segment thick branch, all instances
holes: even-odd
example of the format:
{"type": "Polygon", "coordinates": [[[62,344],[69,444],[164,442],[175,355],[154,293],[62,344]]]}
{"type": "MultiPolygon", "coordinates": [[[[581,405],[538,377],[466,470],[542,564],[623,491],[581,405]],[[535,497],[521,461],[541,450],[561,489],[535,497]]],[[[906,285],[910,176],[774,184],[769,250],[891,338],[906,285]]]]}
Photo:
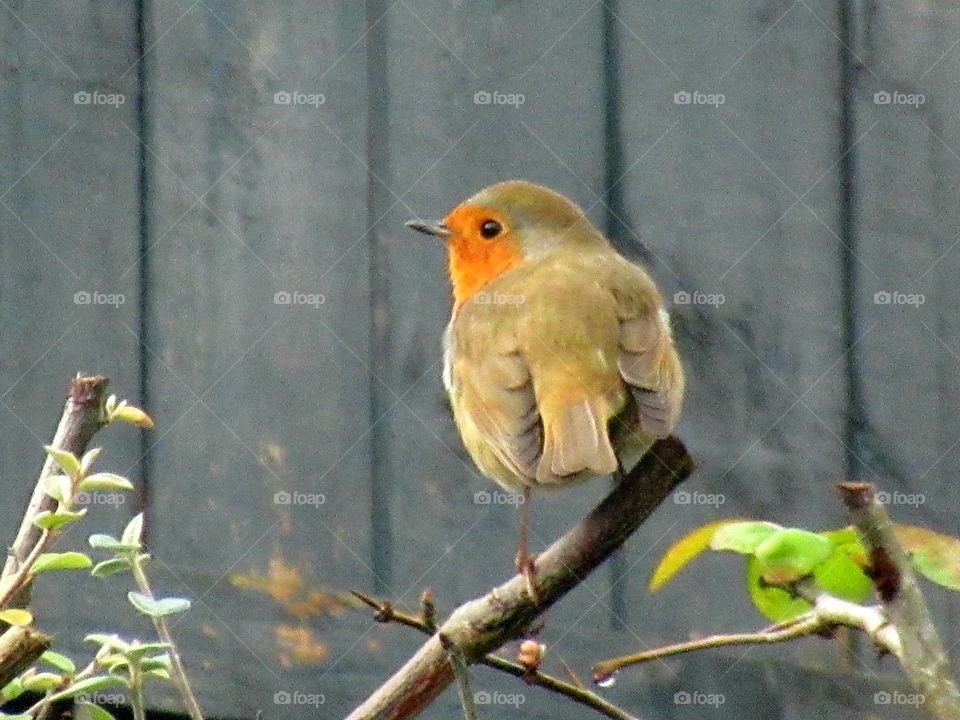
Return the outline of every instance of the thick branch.
{"type": "MultiPolygon", "coordinates": [[[[109,380],[102,376],[78,376],[70,380],[65,407],[51,445],[56,448],[68,451],[79,457],[85,452],[88,444],[101,425],[101,409],[109,380]]],[[[9,551],[2,577],[6,578],[14,574],[36,545],[41,535],[41,531],[32,522],[38,513],[55,509],[56,502],[45,493],[47,478],[59,472],[59,467],[54,459],[48,456],[44,463],[15,540],[9,551]]]]}
{"type": "Polygon", "coordinates": [[[484,596],[460,606],[428,642],[397,672],[349,716],[348,720],[399,720],[413,717],[425,708],[453,679],[452,671],[438,636],[441,632],[469,663],[480,661],[487,653],[516,637],[537,617],[583,580],[633,533],[665,498],[692,472],[694,464],[678,438],[671,437],[657,442],[636,468],[583,520],[554,543],[537,559],[535,581],[540,603],[534,606],[527,593],[523,576],[516,576],[484,596]]]}
{"type": "Polygon", "coordinates": [[[41,654],[49,648],[51,641],[50,637],[29,627],[14,626],[7,629],[0,637],[0,688],[4,686],[27,669],[41,654]]]}
{"type": "Polygon", "coordinates": [[[905,673],[925,699],[924,708],[937,719],[960,719],[960,694],[949,665],[949,661],[932,620],[909,558],[897,539],[893,526],[883,505],[876,499],[873,485],[866,483],[843,483],[838,486],[842,497],[870,555],[873,579],[886,609],[887,618],[897,627],[903,647],[901,660],[905,673]]]}

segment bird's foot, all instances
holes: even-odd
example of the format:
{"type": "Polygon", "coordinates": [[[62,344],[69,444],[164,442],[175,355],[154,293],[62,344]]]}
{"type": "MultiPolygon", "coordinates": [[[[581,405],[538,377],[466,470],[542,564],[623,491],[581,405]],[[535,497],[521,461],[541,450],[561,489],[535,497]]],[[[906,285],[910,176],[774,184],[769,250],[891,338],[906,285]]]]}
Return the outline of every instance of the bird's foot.
{"type": "Polygon", "coordinates": [[[531,601],[535,605],[539,605],[539,596],[536,589],[535,582],[535,563],[537,558],[537,554],[517,554],[515,561],[517,572],[523,575],[526,583],[526,588],[531,601]]]}

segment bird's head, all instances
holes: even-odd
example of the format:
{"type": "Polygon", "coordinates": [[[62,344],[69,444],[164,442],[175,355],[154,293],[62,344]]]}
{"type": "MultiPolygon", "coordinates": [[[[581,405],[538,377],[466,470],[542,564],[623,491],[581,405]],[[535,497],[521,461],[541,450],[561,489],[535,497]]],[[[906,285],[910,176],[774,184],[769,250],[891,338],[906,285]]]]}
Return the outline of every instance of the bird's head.
{"type": "Polygon", "coordinates": [[[459,306],[495,277],[523,262],[561,247],[594,247],[607,243],[577,205],[562,195],[542,186],[522,180],[511,180],[488,186],[456,207],[440,221],[411,220],[406,224],[409,228],[443,239],[448,247],[450,277],[453,288],[455,306],[459,306]]]}

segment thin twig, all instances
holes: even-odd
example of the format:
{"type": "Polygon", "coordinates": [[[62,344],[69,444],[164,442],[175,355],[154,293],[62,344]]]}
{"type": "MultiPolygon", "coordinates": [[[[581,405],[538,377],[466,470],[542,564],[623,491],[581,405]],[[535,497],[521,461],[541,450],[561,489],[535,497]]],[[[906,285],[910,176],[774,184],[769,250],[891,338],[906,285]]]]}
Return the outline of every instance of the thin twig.
{"type": "MultiPolygon", "coordinates": [[[[567,682],[538,670],[532,671],[525,667],[490,652],[478,661],[482,664],[501,671],[523,680],[528,683],[557,693],[586,706],[614,720],[636,720],[636,718],[588,689],[567,682]]],[[[349,591],[362,602],[374,610],[376,622],[401,624],[427,635],[434,634],[425,621],[413,615],[396,610],[389,602],[378,600],[359,591],[349,591]]]]}

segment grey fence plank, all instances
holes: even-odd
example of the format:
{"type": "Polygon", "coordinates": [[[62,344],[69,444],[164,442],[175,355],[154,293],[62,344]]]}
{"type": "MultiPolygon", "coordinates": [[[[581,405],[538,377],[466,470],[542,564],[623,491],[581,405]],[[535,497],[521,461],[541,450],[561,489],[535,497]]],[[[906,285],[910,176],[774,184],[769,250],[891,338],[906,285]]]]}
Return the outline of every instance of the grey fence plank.
{"type": "Polygon", "coordinates": [[[734,560],[706,558],[652,598],[644,588],[647,574],[668,543],[703,522],[728,515],[761,517],[786,523],[827,527],[840,520],[831,485],[844,472],[844,387],[840,300],[838,201],[838,112],[839,82],[836,8],[829,2],[799,4],[769,3],[735,9],[713,2],[686,14],[668,6],[621,4],[617,26],[624,79],[622,116],[625,218],[637,229],[652,258],[652,269],[673,303],[672,318],[689,376],[688,395],[679,430],[701,467],[676,504],[666,504],[632,541],[626,601],[640,638],[625,637],[623,645],[642,647],[721,629],[752,627],[760,619],[737,589],[725,603],[703,588],[707,579],[740,572],[734,560]],[[711,502],[709,495],[722,495],[723,503],[711,502]]]}
{"type": "Polygon", "coordinates": [[[371,622],[365,613],[342,614],[341,588],[365,585],[369,576],[369,511],[368,360],[365,129],[362,7],[287,3],[282,13],[252,4],[208,1],[185,12],[178,2],[152,3],[151,104],[154,197],[150,293],[156,321],[151,330],[150,378],[157,422],[153,460],[156,493],[151,502],[152,535],[165,591],[188,592],[196,606],[177,626],[207,711],[297,717],[312,709],[284,701],[283,692],[327,695],[323,715],[346,712],[350,690],[334,679],[358,671],[367,661],[363,637],[371,622]],[[356,643],[359,652],[341,658],[356,643]]]}
{"type": "MultiPolygon", "coordinates": [[[[42,445],[49,442],[61,413],[68,379],[79,371],[109,375],[112,391],[137,403],[137,185],[135,128],[136,73],[127,71],[136,60],[134,9],[126,2],[54,2],[41,4],[13,3],[0,9],[0,34],[4,39],[0,86],[0,237],[0,325],[4,350],[0,359],[0,465],[7,501],[0,506],[0,519],[6,543],[11,543],[43,459],[42,445]]],[[[90,659],[91,646],[82,642],[85,632],[113,629],[128,632],[137,621],[120,591],[99,599],[104,583],[79,572],[41,577],[34,591],[34,608],[40,627],[56,634],[58,650],[90,659]]],[[[132,514],[133,494],[124,496],[124,504],[105,504],[106,494],[95,494],[87,518],[57,542],[57,550],[85,549],[88,533],[117,531],[132,514]]],[[[127,426],[105,429],[94,441],[105,449],[97,465],[103,469],[138,477],[138,430],[127,426]]]]}

